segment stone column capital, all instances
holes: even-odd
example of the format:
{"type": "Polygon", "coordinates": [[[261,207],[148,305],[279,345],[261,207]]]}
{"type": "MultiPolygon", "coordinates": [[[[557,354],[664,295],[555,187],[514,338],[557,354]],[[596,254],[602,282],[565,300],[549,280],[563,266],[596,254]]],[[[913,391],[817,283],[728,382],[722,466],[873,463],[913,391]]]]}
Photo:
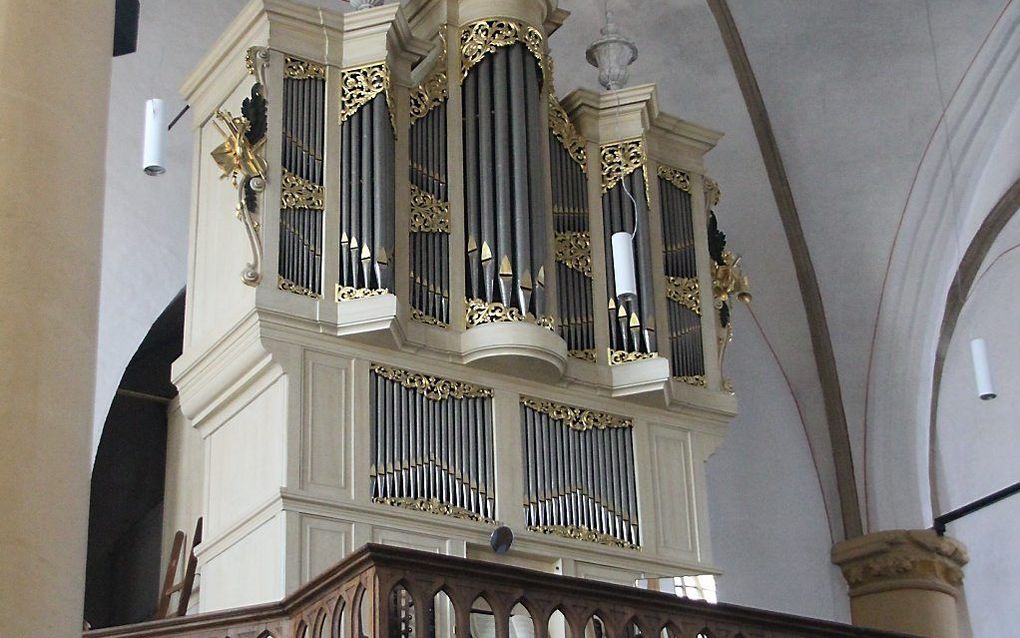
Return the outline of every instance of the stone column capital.
{"type": "Polygon", "coordinates": [[[968,561],[967,549],[957,540],[945,536],[938,536],[933,530],[890,530],[870,534],[838,543],[833,548],[831,554],[832,562],[839,566],[850,589],[850,597],[855,597],[896,590],[913,589],[937,591],[956,596],[963,581],[963,567],[968,561]]]}

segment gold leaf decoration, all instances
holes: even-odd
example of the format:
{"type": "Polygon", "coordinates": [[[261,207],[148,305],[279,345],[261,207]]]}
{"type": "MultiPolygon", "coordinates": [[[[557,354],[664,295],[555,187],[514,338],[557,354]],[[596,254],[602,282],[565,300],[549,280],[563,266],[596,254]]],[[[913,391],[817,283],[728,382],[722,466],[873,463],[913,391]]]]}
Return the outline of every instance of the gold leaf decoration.
{"type": "Polygon", "coordinates": [[[385,92],[392,124],[393,108],[390,92],[390,76],[387,64],[384,62],[343,70],[341,74],[341,104],[339,120],[343,123],[380,93],[385,92]]]}
{"type": "Polygon", "coordinates": [[[700,289],[698,279],[685,277],[667,276],[667,298],[680,304],[700,316],[701,315],[700,298],[700,289]]]}
{"type": "Polygon", "coordinates": [[[686,172],[676,168],[665,165],[659,165],[657,173],[659,177],[666,180],[679,189],[690,193],[690,175],[686,172]]]}
{"type": "Polygon", "coordinates": [[[638,169],[644,166],[646,159],[643,141],[638,139],[602,145],[600,149],[602,177],[602,193],[608,192],[623,178],[638,169]]]}
{"type": "Polygon", "coordinates": [[[321,295],[307,288],[278,275],[278,289],[301,295],[307,296],[314,299],[320,299],[321,295]]]}
{"type": "Polygon", "coordinates": [[[411,184],[410,189],[410,232],[450,233],[450,216],[448,203],[438,200],[431,194],[411,184]]]}
{"type": "Polygon", "coordinates": [[[613,429],[634,427],[631,419],[597,411],[561,404],[550,401],[526,397],[521,399],[521,405],[541,413],[545,414],[571,428],[578,431],[613,429]]]}
{"type": "Polygon", "coordinates": [[[733,297],[744,303],[751,303],[752,297],[748,276],[743,272],[740,264],[741,258],[730,251],[726,250],[722,253],[723,265],[713,262],[712,266],[713,288],[713,294],[718,303],[726,301],[733,297]]]}
{"type": "Polygon", "coordinates": [[[406,388],[414,390],[421,394],[426,398],[433,401],[442,401],[452,397],[454,399],[491,397],[493,393],[492,389],[474,384],[411,372],[403,369],[375,364],[372,364],[371,369],[377,375],[400,384],[406,388]]]}
{"type": "Polygon", "coordinates": [[[548,99],[549,105],[549,125],[553,133],[572,157],[582,168],[585,172],[587,171],[586,140],[576,129],[558,100],[550,90],[548,99]]]}
{"type": "Polygon", "coordinates": [[[555,234],[555,257],[556,261],[563,264],[567,267],[582,273],[588,278],[592,278],[592,268],[590,232],[562,232],[555,234]]]}
{"type": "Polygon", "coordinates": [[[410,92],[410,120],[412,124],[426,115],[448,97],[448,80],[446,70],[447,55],[446,36],[446,29],[445,25],[438,31],[441,44],[441,51],[435,63],[432,73],[417,87],[410,92]]]}
{"type": "Polygon", "coordinates": [[[486,56],[500,47],[512,45],[522,41],[540,64],[546,84],[551,84],[551,63],[545,51],[544,38],[540,31],[525,23],[509,18],[487,18],[464,26],[460,32],[461,48],[461,65],[462,69],[461,82],[466,78],[469,70],[483,60],[486,56]]]}
{"type": "Polygon", "coordinates": [[[314,183],[290,172],[282,168],[281,193],[281,208],[324,210],[324,187],[314,183]]]}
{"type": "Polygon", "coordinates": [[[287,57],[285,61],[285,66],[284,73],[285,77],[298,80],[305,79],[326,79],[326,67],[321,64],[291,57],[287,57]]]}
{"type": "Polygon", "coordinates": [[[348,286],[337,285],[336,294],[336,302],[345,301],[389,294],[389,290],[385,288],[371,289],[373,288],[356,288],[348,286]]]}
{"type": "Polygon", "coordinates": [[[640,550],[639,546],[619,539],[609,535],[600,533],[589,529],[575,526],[528,526],[529,530],[563,537],[573,539],[620,547],[627,549],[640,550]]]}
{"type": "Polygon", "coordinates": [[[658,358],[658,353],[654,353],[631,352],[620,350],[609,350],[609,361],[610,365],[616,365],[641,360],[658,358]]]}
{"type": "Polygon", "coordinates": [[[380,504],[398,507],[426,513],[449,516],[457,518],[494,524],[494,520],[480,515],[463,508],[448,504],[435,499],[396,497],[373,497],[372,501],[380,504]]]}
{"type": "Polygon", "coordinates": [[[673,377],[677,380],[683,383],[699,387],[706,387],[707,383],[706,377],[703,375],[691,375],[687,376],[683,376],[673,377]]]}
{"type": "Polygon", "coordinates": [[[467,300],[466,318],[467,326],[471,327],[489,323],[508,322],[517,322],[528,321],[550,330],[555,330],[555,318],[548,316],[534,317],[531,313],[526,314],[516,307],[509,307],[499,302],[487,302],[480,299],[473,298],[467,300]]]}
{"type": "Polygon", "coordinates": [[[447,328],[450,326],[442,321],[431,316],[416,308],[411,308],[411,320],[430,325],[435,325],[443,328],[447,328]]]}
{"type": "Polygon", "coordinates": [[[578,350],[572,350],[568,351],[568,355],[573,358],[576,358],[582,360],[595,362],[596,358],[596,353],[594,349],[580,349],[578,350]]]}

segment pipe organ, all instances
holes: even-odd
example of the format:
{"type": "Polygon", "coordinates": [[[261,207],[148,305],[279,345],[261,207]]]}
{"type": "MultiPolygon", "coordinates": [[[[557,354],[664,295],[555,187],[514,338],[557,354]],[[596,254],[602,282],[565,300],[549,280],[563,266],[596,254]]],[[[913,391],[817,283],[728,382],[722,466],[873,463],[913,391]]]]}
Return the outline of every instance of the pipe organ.
{"type": "Polygon", "coordinates": [[[712,573],[703,463],[720,442],[737,403],[721,372],[733,298],[749,298],[747,279],[714,220],[719,188],[705,176],[703,158],[721,134],[660,112],[654,86],[556,96],[547,40],[568,15],[551,0],[414,0],[348,13],[322,11],[288,0],[252,0],[182,89],[195,115],[196,158],[184,355],[173,368],[198,480],[167,479],[168,503],[189,502],[206,517],[206,540],[200,548],[201,610],[214,610],[279,598],[366,542],[391,543],[621,582],[692,573],[712,573]],[[488,535],[501,524],[517,535],[511,552],[499,556],[488,550],[488,535]],[[632,242],[633,263],[614,263],[613,235],[632,242]],[[620,269],[634,272],[634,294],[616,291],[620,269]]]}

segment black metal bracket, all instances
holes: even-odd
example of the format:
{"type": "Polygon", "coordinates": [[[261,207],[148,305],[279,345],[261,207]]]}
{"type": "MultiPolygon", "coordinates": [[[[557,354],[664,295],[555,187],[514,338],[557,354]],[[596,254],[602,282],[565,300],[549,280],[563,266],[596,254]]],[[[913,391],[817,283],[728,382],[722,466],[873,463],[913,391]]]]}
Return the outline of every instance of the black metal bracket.
{"type": "Polygon", "coordinates": [[[991,505],[1020,492],[1020,481],[968,504],[941,515],[934,518],[934,524],[932,528],[939,536],[943,536],[946,531],[946,526],[950,523],[991,505]]]}

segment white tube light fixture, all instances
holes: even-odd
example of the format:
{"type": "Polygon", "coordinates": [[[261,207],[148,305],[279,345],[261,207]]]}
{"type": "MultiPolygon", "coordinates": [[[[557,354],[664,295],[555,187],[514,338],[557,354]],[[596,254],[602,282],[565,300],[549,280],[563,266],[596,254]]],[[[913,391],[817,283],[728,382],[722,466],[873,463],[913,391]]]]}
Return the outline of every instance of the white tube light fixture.
{"type": "Polygon", "coordinates": [[[145,123],[143,157],[143,169],[146,175],[157,176],[165,173],[165,145],[167,134],[167,116],[163,99],[154,98],[147,100],[145,110],[145,123]]]}
{"type": "Polygon", "coordinates": [[[616,297],[623,301],[633,300],[637,295],[634,250],[633,244],[634,238],[630,232],[615,232],[611,237],[616,297]]]}
{"type": "Polygon", "coordinates": [[[976,384],[978,392],[979,398],[983,400],[991,400],[997,397],[993,385],[986,344],[983,338],[973,338],[970,343],[976,384]]]}

